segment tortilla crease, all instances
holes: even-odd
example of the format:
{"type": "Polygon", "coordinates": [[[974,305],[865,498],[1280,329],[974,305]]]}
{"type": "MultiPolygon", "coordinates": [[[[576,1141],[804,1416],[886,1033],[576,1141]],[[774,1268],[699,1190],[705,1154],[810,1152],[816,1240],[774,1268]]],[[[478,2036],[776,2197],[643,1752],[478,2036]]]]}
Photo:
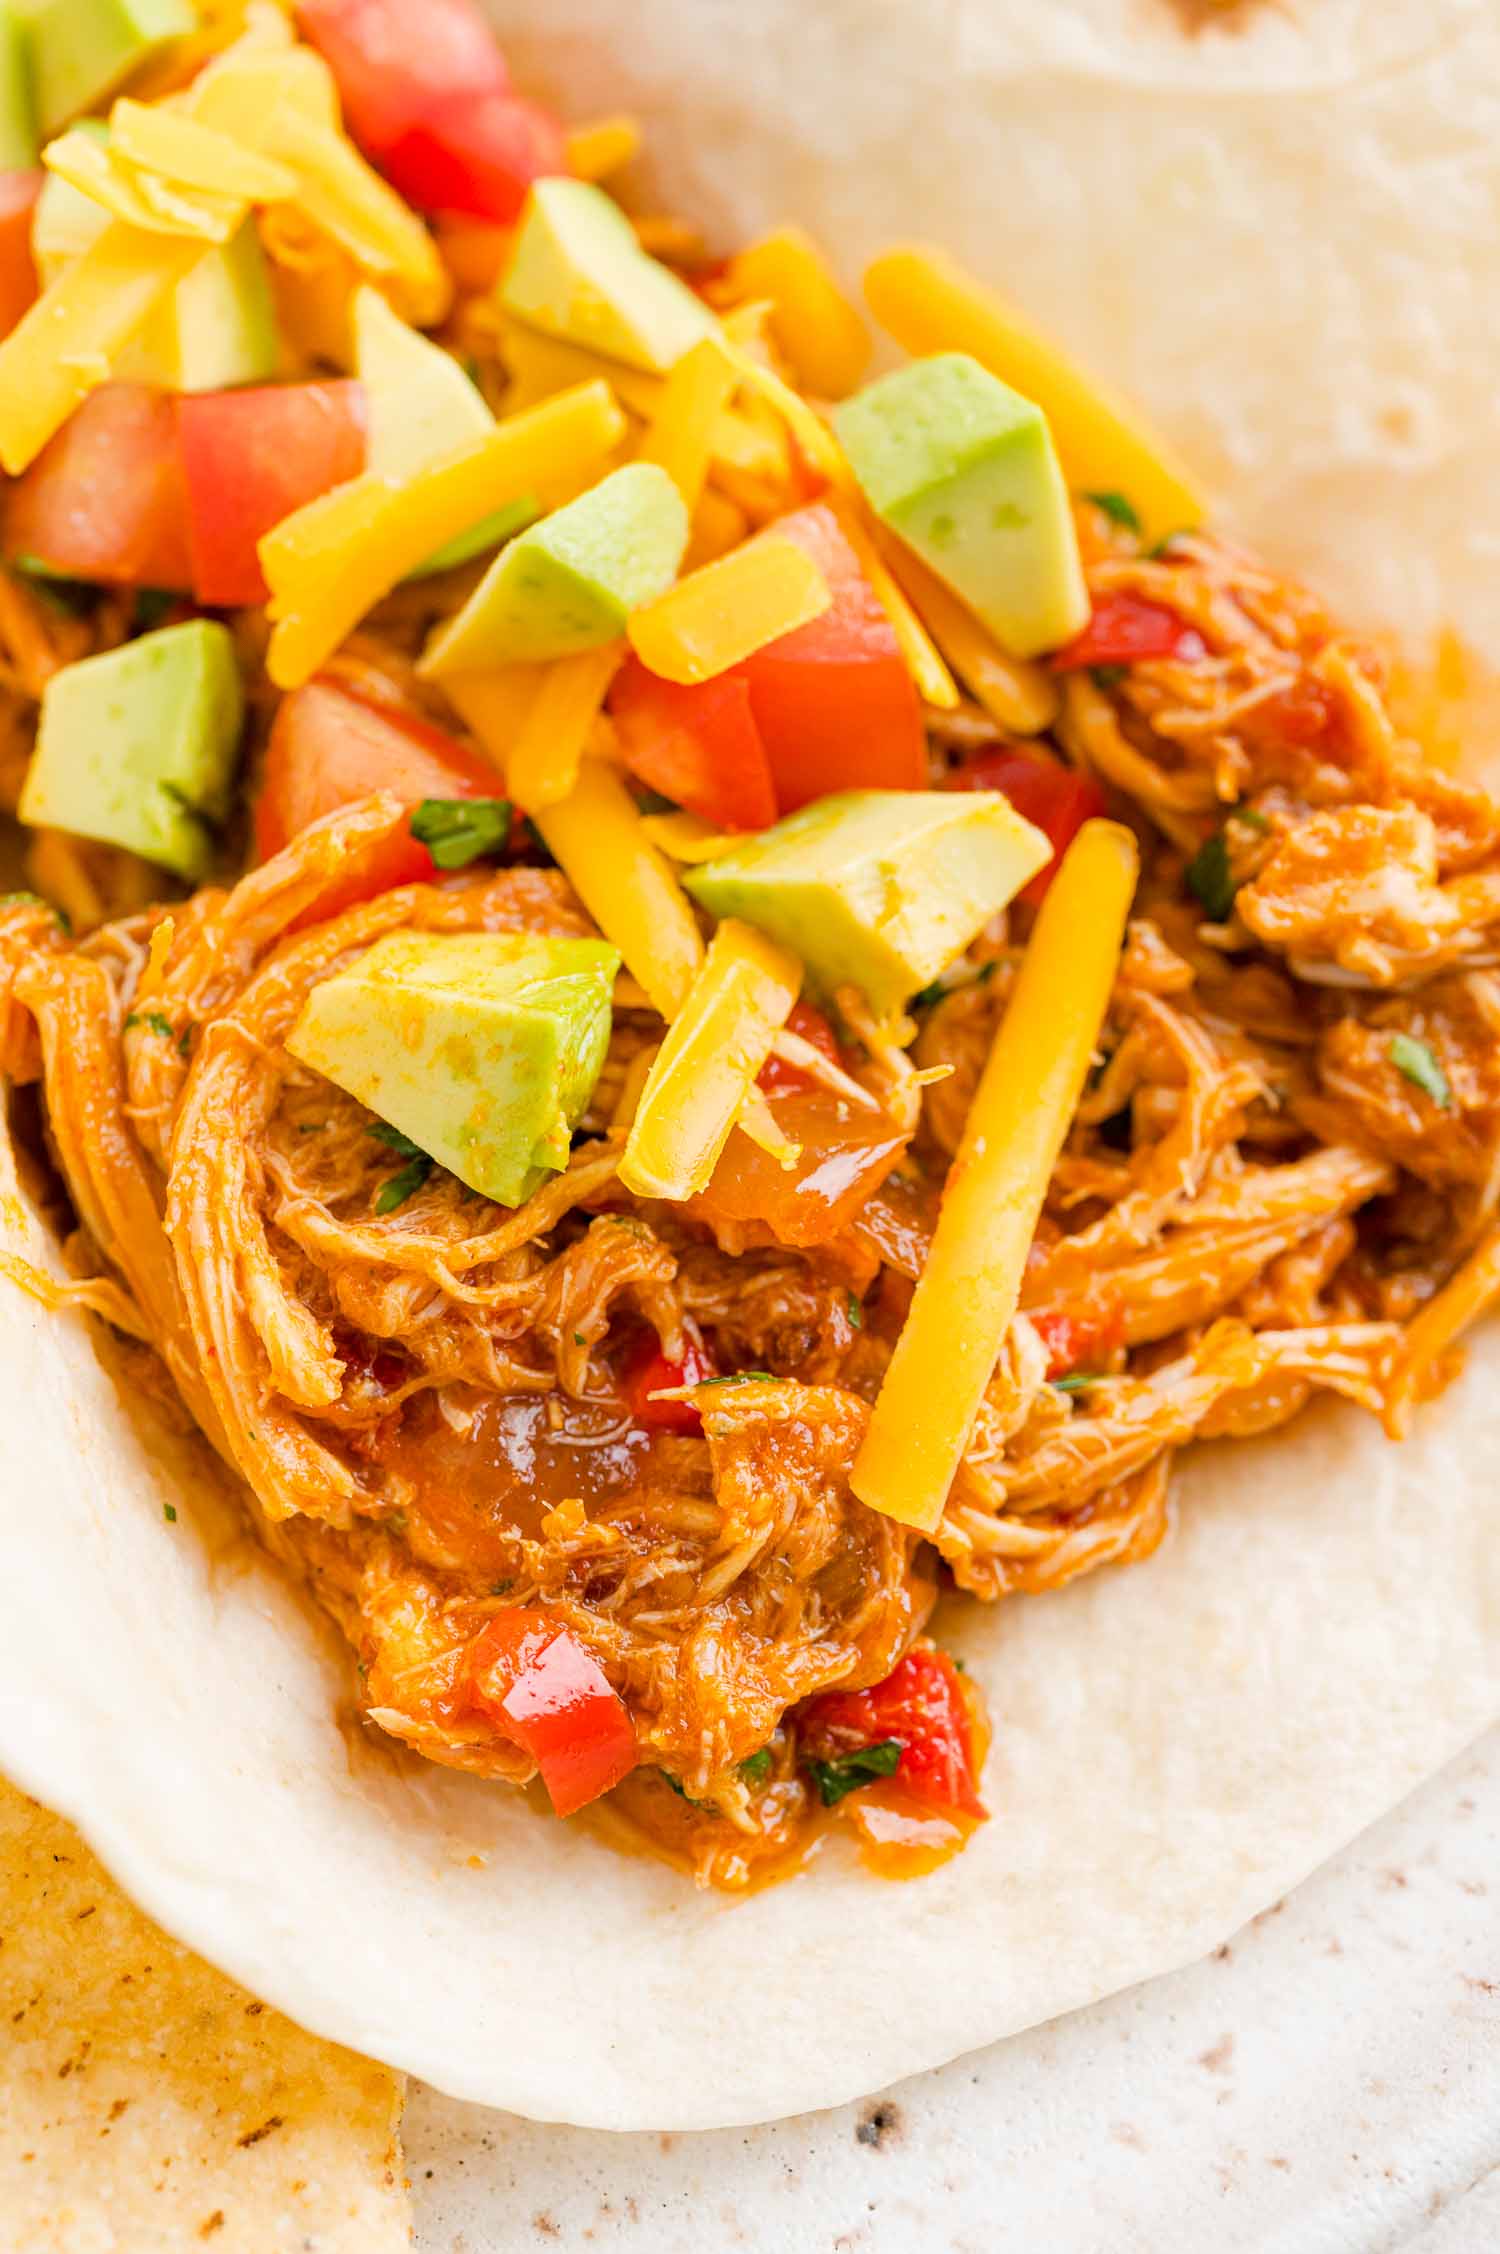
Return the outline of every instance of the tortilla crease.
{"type": "Polygon", "coordinates": [[[0,2012],[7,2032],[0,2048],[0,2238],[9,2254],[89,2254],[95,2249],[213,2248],[225,2254],[393,2254],[410,2243],[399,2139],[401,2081],[389,2071],[301,2031],[170,1939],[126,1899],[71,1827],[0,1781],[0,2012]]]}
{"type": "MultiPolygon", "coordinates": [[[[880,1883],[837,1841],[798,1879],[741,1901],[697,1894],[666,1867],[612,1853],[582,1823],[539,1820],[521,1796],[345,1740],[348,1656],[263,1557],[225,1538],[225,1503],[181,1448],[166,1457],[110,1383],[86,1326],[0,1290],[0,1410],[6,1421],[7,1572],[0,1579],[0,1762],[78,1821],[120,1880],[169,1928],[300,2021],[466,2097],[544,2118],[621,2129],[732,2125],[842,2101],[1204,1954],[1286,1890],[1500,1715],[1500,1354],[1493,1331],[1475,1343],[1466,1374],[1399,1448],[1356,1412],[1325,1408],[1269,1439],[1195,1451],[1179,1478],[1176,1531],[1152,1560],[1049,1596],[954,1608],[941,1633],[982,1679],[997,1727],[984,1788],[994,1815],[961,1857],[914,1885],[880,1883]]],[[[1457,188],[1465,164],[1487,181],[1500,21],[1457,0],[1331,0],[1317,9],[1238,8],[1193,39],[1166,0],[1056,0],[1049,8],[888,0],[760,0],[752,40],[727,0],[621,12],[612,0],[510,0],[493,10],[519,82],[562,91],[574,118],[636,108],[665,160],[655,194],[725,238],[794,217],[853,265],[882,241],[918,233],[950,244],[1155,413],[1279,564],[1304,567],[1352,611],[1500,645],[1500,580],[1489,566],[1500,437],[1486,394],[1496,253],[1489,195],[1457,188]],[[1433,198],[1443,199],[1444,255],[1433,267],[1433,198]]],[[[12,1182],[0,1235],[38,1260],[49,1253],[12,1182]]]]}

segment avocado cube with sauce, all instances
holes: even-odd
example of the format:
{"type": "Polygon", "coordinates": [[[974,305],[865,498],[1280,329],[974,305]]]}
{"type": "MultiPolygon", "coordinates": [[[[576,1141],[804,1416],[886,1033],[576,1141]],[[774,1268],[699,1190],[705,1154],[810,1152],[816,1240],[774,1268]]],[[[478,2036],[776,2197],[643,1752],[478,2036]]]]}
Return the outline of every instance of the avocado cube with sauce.
{"type": "Polygon", "coordinates": [[[881,1015],[893,1013],[951,962],[1050,859],[1050,842],[998,793],[851,791],[818,799],[727,853],[683,874],[684,885],[712,914],[748,921],[803,959],[812,985],[830,998],[841,985],[854,984],[881,1015]]]}
{"type": "Polygon", "coordinates": [[[1006,650],[1024,659],[1061,646],[1082,629],[1090,610],[1067,491],[1044,413],[965,354],[949,353],[915,361],[866,387],[834,412],[835,429],[870,507],[982,621],[1006,650]]]}
{"type": "Polygon", "coordinates": [[[402,933],[381,939],[353,964],[313,988],[286,1045],[297,1059],[351,1094],[478,1194],[510,1208],[519,1205],[568,1160],[572,1128],[586,1106],[604,1061],[612,1024],[612,991],[621,956],[604,941],[526,933],[402,933]]]}
{"type": "Polygon", "coordinates": [[[244,713],[240,677],[232,636],[218,621],[197,619],[145,634],[113,650],[66,665],[51,677],[43,693],[37,744],[19,802],[21,821],[123,847],[193,882],[205,874],[213,844],[207,822],[222,815],[227,806],[244,713]]]}

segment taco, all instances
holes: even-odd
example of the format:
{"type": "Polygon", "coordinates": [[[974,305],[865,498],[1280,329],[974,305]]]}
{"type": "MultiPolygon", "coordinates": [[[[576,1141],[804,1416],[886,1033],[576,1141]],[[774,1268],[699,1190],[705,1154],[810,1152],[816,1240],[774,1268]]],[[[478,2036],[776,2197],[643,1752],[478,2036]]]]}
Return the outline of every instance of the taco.
{"type": "MultiPolygon", "coordinates": [[[[5,1761],[70,1815],[167,1926],[312,2025],[488,2101],[617,2125],[745,2118],[846,2095],[1173,1961],[1223,1934],[1493,1713],[1496,1599],[1483,1356],[1460,1385],[1461,1341],[1500,1291],[1500,804],[1433,756],[1409,666],[1224,532],[1173,446],[946,250],[887,246],[863,277],[888,364],[828,258],[798,226],[718,249],[609,190],[634,130],[562,127],[517,89],[470,0],[305,0],[296,20],[254,3],[69,95],[26,226],[44,288],[0,344],[9,769],[27,885],[0,905],[0,1060],[11,1094],[4,1321],[19,1492],[5,1761]]],[[[1096,56],[1100,9],[1061,21],[1096,56]]]]}

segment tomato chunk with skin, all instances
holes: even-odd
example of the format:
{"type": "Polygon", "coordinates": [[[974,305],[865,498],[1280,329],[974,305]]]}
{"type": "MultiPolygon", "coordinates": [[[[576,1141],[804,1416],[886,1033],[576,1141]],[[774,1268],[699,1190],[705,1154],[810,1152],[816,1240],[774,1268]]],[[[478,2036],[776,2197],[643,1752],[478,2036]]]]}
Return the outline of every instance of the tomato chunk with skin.
{"type": "Polygon", "coordinates": [[[175,437],[174,402],[170,395],[143,386],[105,385],[86,398],[25,472],[9,486],[4,505],[4,546],[7,556],[34,559],[60,575],[97,583],[186,591],[192,584],[186,520],[186,495],[175,437]]]}
{"type": "Polygon", "coordinates": [[[834,1761],[871,1746],[898,1740],[902,1748],[894,1776],[912,1797],[980,1819],[986,1814],[976,1789],[972,1719],[958,1672],[950,1655],[925,1641],[912,1647],[882,1682],[864,1691],[827,1693],[809,1703],[799,1721],[799,1751],[815,1759],[834,1761]]]}
{"type": "MultiPolygon", "coordinates": [[[[822,1011],[803,999],[792,1006],[785,1029],[815,1048],[831,1063],[842,1068],[844,1061],[834,1029],[822,1011]]],[[[773,1053],[759,1075],[757,1084],[765,1094],[801,1092],[820,1085],[814,1075],[773,1053]]]]}
{"type": "Polygon", "coordinates": [[[469,1648],[465,1668],[468,1704],[536,1762],[556,1814],[567,1816],[618,1784],[636,1764],[637,1748],[629,1714],[598,1661],[576,1635],[539,1608],[518,1607],[495,1615],[469,1648]]]}
{"type": "Polygon", "coordinates": [[[514,93],[500,48],[475,0],[301,0],[298,11],[305,33],[322,52],[334,74],[350,133],[408,202],[423,212],[450,211],[504,224],[516,217],[534,178],[567,170],[564,131],[550,112],[514,93]]]}
{"type": "Polygon", "coordinates": [[[965,790],[999,791],[1021,816],[1043,831],[1053,848],[1052,858],[1018,895],[1022,901],[1035,906],[1046,894],[1062,856],[1085,821],[1108,812],[1105,795],[1093,780],[1049,757],[1000,748],[975,754],[950,777],[950,787],[965,790]]]}
{"type": "Polygon", "coordinates": [[[334,379],[183,396],[176,402],[177,430],[187,488],[188,532],[195,592],[205,605],[238,606],[263,602],[268,592],[257,553],[259,540],[296,509],[363,471],[366,455],[366,409],[363,385],[352,379],[334,379]]]}
{"type": "Polygon", "coordinates": [[[7,336],[39,294],[39,281],[30,245],[35,204],[46,176],[40,168],[0,171],[0,337],[7,336]]]}
{"type": "Polygon", "coordinates": [[[669,1358],[661,1349],[654,1334],[648,1333],[639,1341],[621,1372],[621,1389],[634,1421],[647,1429],[686,1437],[702,1434],[701,1414],[693,1402],[654,1398],[660,1393],[703,1382],[717,1374],[715,1364],[701,1343],[689,1335],[681,1361],[669,1358]]]}
{"type": "Polygon", "coordinates": [[[639,780],[681,806],[726,829],[747,830],[766,827],[776,819],[777,803],[765,747],[754,719],[749,685],[742,672],[732,671],[698,686],[682,686],[652,673],[632,653],[613,686],[610,703],[626,766],[639,780]]]}
{"type": "MultiPolygon", "coordinates": [[[[335,677],[324,675],[283,696],[271,730],[255,814],[255,840],[259,858],[268,858],[313,822],[378,790],[390,791],[411,809],[426,800],[501,796],[498,775],[474,753],[418,716],[365,699],[335,677]]],[[[435,873],[429,849],[402,828],[388,838],[373,868],[324,896],[317,910],[320,920],[397,885],[426,880],[435,873]]]]}
{"type": "Polygon", "coordinates": [[[1029,1317],[1048,1354],[1047,1377],[1052,1378],[1091,1367],[1103,1362],[1124,1342],[1124,1304],[1117,1293],[1111,1293],[1094,1304],[1040,1311],[1029,1317]]]}
{"type": "Polygon", "coordinates": [[[1049,663],[1054,671],[1071,671],[1107,665],[1127,665],[1141,660],[1165,658],[1196,659],[1205,655],[1205,645],[1197,630],[1187,625],[1168,607],[1127,592],[1105,594],[1095,602],[1090,621],[1075,639],[1053,655],[1049,663]]]}

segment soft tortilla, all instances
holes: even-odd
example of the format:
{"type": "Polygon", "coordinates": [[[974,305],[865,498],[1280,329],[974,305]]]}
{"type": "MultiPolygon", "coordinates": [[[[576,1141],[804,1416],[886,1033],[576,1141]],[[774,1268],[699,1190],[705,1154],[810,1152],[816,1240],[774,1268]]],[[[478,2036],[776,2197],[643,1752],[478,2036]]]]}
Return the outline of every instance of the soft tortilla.
{"type": "Polygon", "coordinates": [[[105,2254],[105,2250],[213,2248],[217,2254],[396,2254],[410,2243],[399,2139],[400,2078],[300,2031],[166,1936],[122,1895],[71,1827],[0,1781],[0,2223],[7,2254],[105,2254]]]}
{"type": "MultiPolygon", "coordinates": [[[[223,1548],[222,1508],[184,1459],[166,1463],[126,1415],[82,1324],[0,1291],[12,1536],[0,1589],[0,1761],[80,1822],[119,1878],[170,1928],[301,2021],[469,2098],[583,2125],[672,2128],[743,2122],[837,2102],[1200,1955],[1264,1907],[1500,1714],[1500,1444],[1494,1339],[1476,1349],[1468,1376],[1398,1450],[1357,1414],[1319,1413],[1271,1441],[1198,1454],[1180,1484],[1180,1527],[1155,1560],[1048,1598],[954,1609],[950,1633],[988,1689],[999,1727],[986,1786],[996,1817],[959,1861],[915,1885],[882,1885],[836,1846],[800,1879],[741,1903],[702,1897],[657,1865],[613,1856],[578,1825],[544,1822],[509,1792],[349,1749],[336,1721],[348,1664],[263,1560],[223,1548]]],[[[1478,329],[1495,256],[1488,212],[1496,178],[1483,87],[1500,87],[1500,31],[1459,4],[1296,6],[1187,43],[1155,0],[937,9],[902,0],[617,8],[605,0],[500,9],[521,77],[566,89],[575,116],[639,99],[686,205],[699,188],[712,218],[802,219],[854,252],[925,227],[993,273],[1162,414],[1281,557],[1311,560],[1347,600],[1485,632],[1481,494],[1500,496],[1500,426],[1477,410],[1489,350],[1478,329]],[[1427,439],[1393,452],[1374,408],[1402,366],[1427,439]],[[1430,270],[1432,198],[1453,218],[1451,257],[1430,270]]],[[[0,1228],[44,1251],[13,1195],[0,1228]]]]}

